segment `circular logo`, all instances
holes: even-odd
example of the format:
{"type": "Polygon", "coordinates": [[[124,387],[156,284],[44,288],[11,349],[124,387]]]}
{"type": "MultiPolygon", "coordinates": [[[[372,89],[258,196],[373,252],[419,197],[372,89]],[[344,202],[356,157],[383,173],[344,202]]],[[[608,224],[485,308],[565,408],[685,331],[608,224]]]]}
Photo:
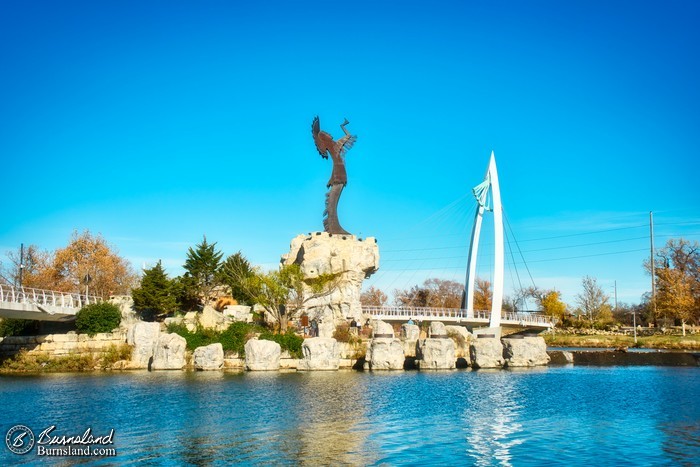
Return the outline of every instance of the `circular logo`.
{"type": "Polygon", "coordinates": [[[33,448],[35,441],[34,435],[31,429],[23,425],[15,425],[7,432],[6,439],[6,444],[9,450],[16,454],[22,455],[27,453],[33,448]]]}

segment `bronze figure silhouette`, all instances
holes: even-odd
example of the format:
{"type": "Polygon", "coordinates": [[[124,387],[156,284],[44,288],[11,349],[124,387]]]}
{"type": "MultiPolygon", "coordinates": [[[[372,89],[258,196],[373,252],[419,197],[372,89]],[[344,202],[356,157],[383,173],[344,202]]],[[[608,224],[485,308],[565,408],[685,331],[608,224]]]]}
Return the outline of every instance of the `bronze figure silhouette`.
{"type": "Polygon", "coordinates": [[[323,158],[327,159],[330,153],[333,163],[333,168],[331,176],[327,184],[329,190],[326,195],[326,204],[323,223],[325,231],[331,234],[350,234],[340,226],[337,214],[337,207],[339,199],[343,189],[347,183],[347,176],[344,159],[346,151],[351,149],[357,138],[349,133],[345,127],[349,123],[347,119],[340,125],[345,135],[335,142],[331,135],[324,131],[320,130],[320,123],[319,118],[317,115],[312,122],[312,134],[318,151],[323,158]]]}

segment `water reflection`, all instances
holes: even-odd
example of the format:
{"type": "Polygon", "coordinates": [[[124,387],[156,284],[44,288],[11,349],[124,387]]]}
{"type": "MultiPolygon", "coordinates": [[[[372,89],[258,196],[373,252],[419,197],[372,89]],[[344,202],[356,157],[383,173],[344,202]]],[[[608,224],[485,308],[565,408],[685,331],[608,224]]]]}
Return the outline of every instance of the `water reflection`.
{"type": "Polygon", "coordinates": [[[320,464],[339,463],[355,465],[371,462],[365,449],[370,431],[362,426],[366,418],[367,405],[362,390],[357,384],[358,379],[348,372],[310,372],[302,374],[297,402],[303,413],[303,423],[298,427],[300,447],[298,461],[303,464],[315,465],[320,464]]]}
{"type": "MultiPolygon", "coordinates": [[[[305,464],[400,465],[421,463],[447,465],[511,465],[576,464],[633,465],[641,459],[649,465],[692,465],[700,456],[700,371],[696,368],[676,369],[646,367],[594,369],[573,367],[518,371],[390,372],[228,373],[191,373],[181,372],[62,375],[23,377],[0,375],[0,402],[4,434],[13,424],[22,423],[38,431],[53,423],[63,432],[79,432],[90,426],[97,433],[114,428],[118,458],[88,461],[89,465],[154,465],[305,464]]],[[[0,449],[0,465],[37,464],[37,456],[14,456],[6,449],[0,449]]],[[[84,460],[55,458],[53,465],[73,465],[84,460]]]]}
{"type": "Polygon", "coordinates": [[[476,376],[485,380],[487,384],[473,386],[469,399],[470,403],[466,408],[463,414],[467,443],[467,453],[474,461],[474,465],[485,466],[497,464],[508,466],[512,465],[512,448],[522,443],[523,439],[516,436],[522,431],[522,424],[519,420],[520,411],[521,407],[518,402],[519,397],[516,384],[518,380],[507,372],[499,371],[488,371],[480,370],[476,376]]]}

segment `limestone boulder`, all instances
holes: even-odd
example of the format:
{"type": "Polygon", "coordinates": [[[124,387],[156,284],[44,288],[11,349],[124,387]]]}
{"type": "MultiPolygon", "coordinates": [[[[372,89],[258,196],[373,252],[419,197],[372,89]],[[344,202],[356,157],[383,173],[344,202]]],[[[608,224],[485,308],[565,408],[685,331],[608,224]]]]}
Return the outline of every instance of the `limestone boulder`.
{"type": "Polygon", "coordinates": [[[394,338],[395,336],[393,327],[389,324],[380,320],[378,320],[373,323],[373,337],[388,338],[394,338]]]}
{"type": "Polygon", "coordinates": [[[148,369],[151,362],[154,356],[155,349],[161,332],[159,323],[138,321],[128,326],[126,339],[127,344],[133,347],[130,367],[136,369],[148,369]]]}
{"type": "Polygon", "coordinates": [[[224,362],[224,351],[221,343],[216,343],[196,348],[193,353],[194,366],[196,370],[218,370],[223,368],[224,362]]]}
{"type": "Polygon", "coordinates": [[[472,340],[470,344],[470,353],[471,365],[475,368],[501,368],[505,364],[505,360],[503,356],[503,346],[500,339],[496,337],[483,337],[472,340]]]}
{"type": "Polygon", "coordinates": [[[420,370],[429,369],[437,370],[442,369],[454,369],[456,365],[455,343],[449,338],[429,338],[418,341],[417,359],[416,362],[420,370]]]}
{"type": "Polygon", "coordinates": [[[429,337],[447,337],[447,332],[443,323],[438,321],[434,321],[430,323],[429,337]]]}
{"type": "Polygon", "coordinates": [[[400,339],[394,338],[375,338],[370,341],[365,359],[367,368],[371,370],[400,370],[404,368],[405,357],[403,347],[400,339]]]}
{"type": "Polygon", "coordinates": [[[281,346],[275,342],[266,340],[250,339],[245,345],[245,368],[250,371],[264,371],[279,370],[280,364],[281,346]]]}
{"type": "Polygon", "coordinates": [[[205,329],[209,329],[217,331],[222,331],[228,328],[232,320],[221,312],[217,311],[213,307],[206,305],[198,317],[198,321],[201,327],[205,329]]]}
{"type": "Polygon", "coordinates": [[[545,365],[549,364],[550,358],[547,352],[547,347],[543,337],[537,336],[527,336],[520,338],[503,338],[502,340],[504,349],[503,353],[507,367],[525,367],[545,365]]]}
{"type": "Polygon", "coordinates": [[[417,341],[420,337],[420,329],[418,325],[404,323],[401,327],[401,335],[402,339],[409,341],[417,341]]]}
{"type": "Polygon", "coordinates": [[[253,315],[251,311],[251,307],[243,305],[230,305],[225,307],[223,311],[224,316],[230,317],[234,321],[249,322],[253,322],[253,315]]]}
{"type": "Polygon", "coordinates": [[[470,332],[463,326],[451,325],[446,325],[445,330],[447,334],[453,341],[456,347],[456,358],[469,358],[470,351],[469,347],[472,336],[470,332]]]}
{"type": "Polygon", "coordinates": [[[401,339],[404,351],[405,357],[415,358],[417,354],[416,352],[417,350],[418,340],[420,337],[420,329],[417,325],[413,324],[408,324],[406,323],[401,325],[401,339]]]}
{"type": "Polygon", "coordinates": [[[186,363],[185,359],[186,347],[186,340],[182,337],[173,333],[161,333],[158,339],[155,349],[151,366],[151,370],[179,370],[183,369],[186,363]]]}
{"type": "Polygon", "coordinates": [[[574,357],[572,352],[568,351],[548,351],[548,356],[549,354],[551,364],[561,365],[572,364],[574,363],[574,357]]]}
{"type": "Polygon", "coordinates": [[[332,338],[316,337],[304,340],[302,347],[303,358],[299,360],[298,370],[337,370],[339,367],[339,359],[340,355],[337,340],[332,338]]]}

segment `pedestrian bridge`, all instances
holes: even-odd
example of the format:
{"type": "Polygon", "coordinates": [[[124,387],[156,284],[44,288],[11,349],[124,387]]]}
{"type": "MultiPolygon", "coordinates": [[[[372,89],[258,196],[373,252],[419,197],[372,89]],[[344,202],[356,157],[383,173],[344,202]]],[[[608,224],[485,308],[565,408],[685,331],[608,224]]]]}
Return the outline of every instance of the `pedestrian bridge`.
{"type": "Polygon", "coordinates": [[[88,296],[84,294],[63,292],[29,288],[21,288],[0,284],[0,318],[6,318],[25,319],[45,321],[70,321],[75,319],[75,315],[83,306],[101,301],[101,297],[93,296],[88,296]]]}
{"type": "MultiPolygon", "coordinates": [[[[470,315],[466,309],[419,307],[381,306],[362,306],[363,313],[369,315],[374,319],[390,322],[407,322],[410,318],[414,321],[440,321],[446,324],[460,324],[468,327],[477,326],[489,326],[490,316],[490,311],[475,311],[470,315]]],[[[552,318],[541,313],[523,312],[503,312],[501,320],[502,327],[519,328],[531,328],[543,330],[552,328],[555,324],[552,318]]]]}

